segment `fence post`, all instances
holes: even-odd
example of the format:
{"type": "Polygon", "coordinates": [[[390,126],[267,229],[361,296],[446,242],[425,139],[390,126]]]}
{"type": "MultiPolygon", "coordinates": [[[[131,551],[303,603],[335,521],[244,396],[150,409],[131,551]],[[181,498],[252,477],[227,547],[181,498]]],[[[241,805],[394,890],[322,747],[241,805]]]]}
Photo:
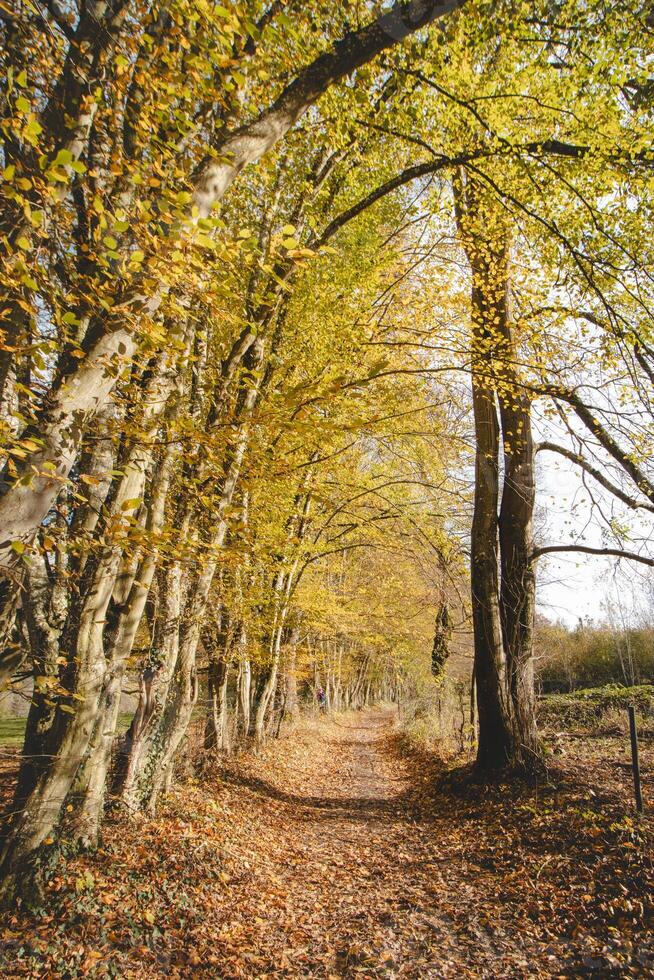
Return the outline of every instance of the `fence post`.
{"type": "Polygon", "coordinates": [[[636,808],[638,812],[643,812],[643,807],[638,744],[635,709],[635,705],[629,705],[628,709],[630,730],[632,762],[636,808]]]}

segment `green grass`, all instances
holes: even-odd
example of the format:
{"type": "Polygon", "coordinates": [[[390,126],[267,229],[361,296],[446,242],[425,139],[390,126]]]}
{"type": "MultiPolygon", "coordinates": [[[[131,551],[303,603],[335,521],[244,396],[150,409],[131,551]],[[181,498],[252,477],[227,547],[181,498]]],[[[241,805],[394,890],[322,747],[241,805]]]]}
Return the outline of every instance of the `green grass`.
{"type": "Polygon", "coordinates": [[[0,719],[0,745],[9,746],[21,746],[23,741],[25,728],[26,718],[7,718],[5,719],[0,719]]]}
{"type": "Polygon", "coordinates": [[[599,721],[610,712],[626,712],[627,705],[634,704],[639,715],[645,720],[654,716],[654,686],[646,684],[629,687],[612,684],[603,687],[582,689],[568,693],[549,694],[542,697],[539,703],[539,715],[542,720],[591,725],[599,721]]]}
{"type": "MultiPolygon", "coordinates": [[[[23,742],[26,723],[26,718],[13,718],[0,719],[0,746],[10,746],[21,747],[23,742]]],[[[129,726],[132,718],[132,713],[124,713],[119,715],[117,727],[117,731],[121,733],[125,732],[129,726]]]]}

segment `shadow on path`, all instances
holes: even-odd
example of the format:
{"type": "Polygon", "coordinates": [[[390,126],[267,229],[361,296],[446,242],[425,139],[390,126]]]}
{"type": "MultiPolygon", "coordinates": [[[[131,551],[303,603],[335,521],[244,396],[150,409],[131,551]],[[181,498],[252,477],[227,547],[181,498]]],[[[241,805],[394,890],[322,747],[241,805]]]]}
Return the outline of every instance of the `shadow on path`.
{"type": "Polygon", "coordinates": [[[406,815],[407,819],[412,818],[413,808],[412,804],[413,796],[411,790],[391,797],[357,796],[329,797],[295,794],[282,790],[272,783],[258,777],[225,770],[222,774],[222,780],[231,785],[245,788],[259,796],[279,801],[298,809],[298,815],[306,815],[313,819],[317,818],[316,811],[322,811],[320,819],[336,818],[354,821],[386,820],[390,818],[396,820],[401,816],[406,815]]]}

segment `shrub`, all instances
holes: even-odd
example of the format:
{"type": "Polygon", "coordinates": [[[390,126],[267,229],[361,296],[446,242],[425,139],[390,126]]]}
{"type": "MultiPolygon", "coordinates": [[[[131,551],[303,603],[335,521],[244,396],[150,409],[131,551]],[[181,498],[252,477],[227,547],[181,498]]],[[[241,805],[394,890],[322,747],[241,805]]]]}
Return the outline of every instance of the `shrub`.
{"type": "Polygon", "coordinates": [[[539,702],[539,721],[545,725],[565,727],[594,727],[608,720],[608,715],[621,713],[625,718],[628,705],[634,704],[640,717],[647,720],[654,717],[654,685],[642,685],[627,687],[613,684],[602,687],[583,689],[568,693],[549,694],[542,696],[539,702]]]}

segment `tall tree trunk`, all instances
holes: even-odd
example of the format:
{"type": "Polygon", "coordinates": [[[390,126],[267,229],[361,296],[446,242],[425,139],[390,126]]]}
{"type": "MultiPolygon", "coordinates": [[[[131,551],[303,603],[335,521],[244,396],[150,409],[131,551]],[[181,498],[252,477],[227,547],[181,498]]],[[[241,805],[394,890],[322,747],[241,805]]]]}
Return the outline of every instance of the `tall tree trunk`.
{"type": "MultiPolygon", "coordinates": [[[[126,662],[131,653],[147,602],[159,558],[159,549],[155,541],[136,565],[128,583],[123,580],[122,587],[129,585],[129,592],[120,605],[110,631],[110,640],[105,643],[108,666],[100,709],[91,746],[72,788],[70,803],[73,807],[74,815],[69,822],[69,836],[87,846],[94,846],[97,840],[102,819],[113,746],[116,740],[116,731],[126,662]]],[[[150,536],[159,533],[164,525],[165,506],[171,481],[175,457],[175,444],[170,442],[153,478],[145,530],[150,536]]]]}
{"type": "MultiPolygon", "coordinates": [[[[118,681],[112,677],[112,670],[121,677],[122,666],[112,664],[105,648],[106,624],[123,563],[124,547],[120,537],[109,537],[108,544],[85,564],[78,594],[72,604],[62,638],[61,653],[65,653],[66,662],[60,677],[54,676],[58,689],[56,709],[48,709],[49,729],[44,730],[44,699],[35,699],[28,718],[26,742],[30,745],[32,732],[38,732],[42,750],[39,758],[23,760],[18,780],[14,807],[16,814],[8,829],[0,862],[0,875],[3,879],[3,894],[8,897],[16,890],[25,869],[31,875],[32,859],[43,840],[52,833],[62,813],[64,804],[88,752],[109,741],[113,726],[105,721],[105,711],[111,712],[115,697],[108,696],[118,681]]],[[[136,442],[130,450],[108,510],[108,519],[120,523],[142,494],[154,451],[136,442]]],[[[178,372],[178,353],[173,350],[159,364],[161,371],[155,373],[144,391],[143,411],[146,425],[153,430],[183,372],[178,372]]],[[[125,590],[134,580],[139,563],[134,562],[129,583],[124,574],[120,586],[125,590]]],[[[157,493],[152,496],[156,507],[157,493]]]]}
{"type": "MultiPolygon", "coordinates": [[[[171,779],[174,759],[190,721],[197,694],[196,655],[218,559],[214,557],[207,560],[191,577],[185,592],[187,599],[185,606],[175,610],[168,630],[177,637],[167,642],[166,653],[162,661],[163,674],[158,668],[153,677],[141,681],[148,708],[146,726],[139,725],[127,741],[129,757],[125,769],[127,776],[123,790],[123,797],[131,809],[153,811],[159,796],[171,779]],[[152,698],[153,683],[157,690],[156,697],[152,698]]],[[[209,542],[208,554],[216,555],[225,543],[228,527],[226,512],[232,503],[249,440],[250,420],[259,396],[259,383],[252,384],[250,373],[244,377],[237,412],[238,428],[225,460],[222,485],[215,513],[216,526],[209,542]]],[[[248,372],[258,372],[262,364],[264,348],[262,338],[257,338],[249,352],[248,372]]],[[[190,522],[191,502],[186,500],[186,525],[190,522]]]]}
{"type": "Polygon", "coordinates": [[[223,752],[229,750],[229,736],[227,724],[227,690],[229,675],[229,663],[221,656],[210,658],[208,669],[208,686],[204,736],[204,748],[208,751],[223,752]]]}
{"type": "Polygon", "coordinates": [[[235,639],[234,634],[234,625],[228,612],[223,605],[216,617],[210,617],[203,631],[203,646],[208,658],[207,683],[207,698],[205,708],[204,747],[205,753],[222,752],[229,748],[229,740],[227,726],[227,688],[229,673],[229,664],[235,639]]]}
{"type": "Polygon", "coordinates": [[[494,393],[473,368],[473,402],[476,448],[474,508],[471,535],[471,593],[479,732],[477,762],[481,769],[496,769],[505,767],[512,755],[512,727],[506,680],[506,670],[499,602],[498,488],[499,426],[494,393]]]}
{"type": "Polygon", "coordinates": [[[291,630],[286,648],[285,659],[284,685],[285,687],[285,698],[284,702],[285,712],[290,721],[294,721],[297,717],[299,711],[297,683],[297,648],[300,632],[299,627],[295,626],[291,630]]]}
{"type": "Polygon", "coordinates": [[[259,693],[254,720],[254,737],[257,742],[261,742],[264,738],[266,717],[270,705],[273,699],[277,686],[283,630],[283,623],[285,616],[285,609],[278,612],[278,621],[273,628],[273,634],[270,646],[270,653],[271,661],[269,665],[265,681],[259,693]]]}
{"type": "Polygon", "coordinates": [[[533,686],[532,647],[535,583],[531,562],[533,509],[535,496],[533,454],[529,400],[521,386],[517,370],[517,354],[511,324],[508,234],[503,217],[475,183],[463,176],[455,182],[457,219],[472,270],[472,368],[476,447],[475,498],[471,545],[471,572],[479,737],[477,762],[481,769],[531,768],[539,756],[533,686]],[[499,465],[500,431],[503,445],[502,503],[499,509],[500,469],[499,465]]]}
{"type": "Polygon", "coordinates": [[[540,763],[541,751],[537,730],[533,662],[533,631],[535,608],[535,566],[532,560],[533,543],[532,528],[535,499],[534,449],[531,426],[531,408],[529,396],[521,385],[516,369],[517,353],[508,321],[505,326],[504,364],[507,381],[499,400],[504,452],[504,476],[499,522],[501,565],[501,581],[500,600],[504,643],[507,659],[509,689],[513,704],[513,721],[521,761],[527,768],[540,763]]]}
{"type": "Polygon", "coordinates": [[[241,651],[239,664],[238,685],[238,702],[242,719],[242,732],[245,737],[249,736],[251,731],[251,712],[252,678],[251,664],[247,654],[246,646],[247,644],[246,635],[243,630],[241,633],[241,651]]]}
{"type": "Polygon", "coordinates": [[[120,748],[121,758],[115,787],[129,811],[136,812],[145,808],[149,797],[151,779],[161,748],[161,720],[177,665],[179,651],[180,619],[183,600],[183,573],[179,563],[174,562],[158,572],[160,609],[156,623],[153,651],[140,678],[139,702],[132,722],[120,748]]]}

